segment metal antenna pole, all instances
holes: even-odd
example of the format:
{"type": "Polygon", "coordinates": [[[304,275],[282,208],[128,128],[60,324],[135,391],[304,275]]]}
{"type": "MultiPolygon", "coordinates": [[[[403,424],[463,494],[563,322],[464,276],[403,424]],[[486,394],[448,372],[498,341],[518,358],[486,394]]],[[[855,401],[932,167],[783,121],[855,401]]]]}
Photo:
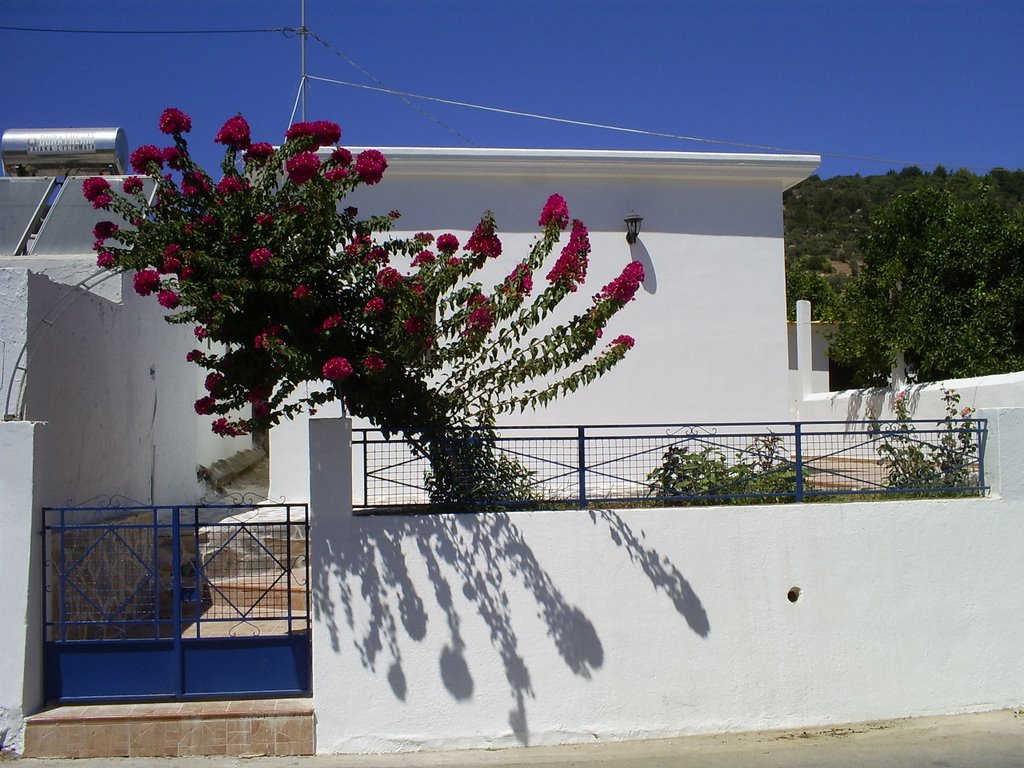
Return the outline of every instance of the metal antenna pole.
{"type": "Polygon", "coordinates": [[[306,25],[306,7],[305,0],[301,0],[301,18],[300,27],[301,73],[300,85],[301,99],[301,118],[304,123],[307,119],[306,110],[307,88],[306,51],[307,34],[308,32],[306,25]]]}

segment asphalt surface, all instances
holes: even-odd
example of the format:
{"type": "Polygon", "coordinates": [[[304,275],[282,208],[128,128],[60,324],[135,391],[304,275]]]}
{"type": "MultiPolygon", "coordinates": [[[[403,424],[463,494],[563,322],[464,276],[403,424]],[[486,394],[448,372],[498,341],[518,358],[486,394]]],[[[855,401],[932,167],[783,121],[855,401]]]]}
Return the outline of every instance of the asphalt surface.
{"type": "Polygon", "coordinates": [[[552,768],[898,768],[1024,768],[1024,709],[975,714],[874,722],[820,729],[697,736],[663,740],[490,750],[468,750],[372,755],[347,755],[263,758],[131,758],[60,760],[23,758],[12,763],[27,768],[212,768],[458,768],[481,765],[487,768],[524,768],[531,765],[552,768]]]}

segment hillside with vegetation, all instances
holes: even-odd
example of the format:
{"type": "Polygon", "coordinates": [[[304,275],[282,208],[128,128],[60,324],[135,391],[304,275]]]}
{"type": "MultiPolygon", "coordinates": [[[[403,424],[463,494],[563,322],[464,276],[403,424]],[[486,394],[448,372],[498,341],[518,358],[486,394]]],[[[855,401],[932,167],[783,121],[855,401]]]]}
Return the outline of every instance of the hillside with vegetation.
{"type": "Polygon", "coordinates": [[[868,234],[872,216],[900,196],[924,189],[935,189],[947,192],[957,201],[967,203],[988,202],[1010,213],[1024,204],[1024,171],[994,170],[983,177],[964,170],[949,172],[940,165],[931,173],[912,166],[901,170],[873,176],[837,176],[825,180],[813,175],[784,194],[784,206],[788,304],[791,318],[795,301],[800,298],[809,299],[814,307],[815,319],[835,319],[836,301],[833,291],[841,292],[851,277],[859,274],[863,259],[864,238],[868,234]]]}
{"type": "Polygon", "coordinates": [[[929,173],[911,167],[881,176],[820,178],[812,176],[785,194],[786,282],[788,312],[793,319],[797,299],[808,299],[812,305],[812,319],[834,321],[828,357],[846,386],[884,386],[897,359],[904,360],[912,379],[930,381],[1024,370],[1024,171],[995,170],[981,177],[963,170],[951,173],[940,167],[929,173]]]}

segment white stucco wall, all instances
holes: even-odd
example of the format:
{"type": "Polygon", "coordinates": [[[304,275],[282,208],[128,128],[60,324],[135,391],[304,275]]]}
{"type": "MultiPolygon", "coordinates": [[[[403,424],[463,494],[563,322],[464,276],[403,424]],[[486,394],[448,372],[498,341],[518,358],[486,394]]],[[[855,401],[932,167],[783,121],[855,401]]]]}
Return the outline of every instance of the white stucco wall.
{"type": "Polygon", "coordinates": [[[315,426],[311,457],[325,456],[324,469],[314,476],[314,653],[318,751],[326,753],[581,742],[797,726],[994,709],[1019,705],[1024,693],[1019,641],[1024,631],[1024,482],[1024,411],[989,411],[1004,478],[993,498],[744,507],[527,512],[489,515],[353,517],[343,505],[346,481],[336,472],[344,426],[325,421],[315,426]],[[787,599],[792,587],[802,590],[796,604],[787,599]]]}
{"type": "Polygon", "coordinates": [[[38,475],[36,468],[36,438],[42,426],[28,422],[0,422],[0,525],[4,546],[4,569],[3,587],[0,591],[0,614],[5,618],[0,624],[0,739],[3,749],[20,753],[23,742],[23,717],[42,706],[42,652],[40,563],[39,508],[36,486],[38,475]]]}
{"type": "MultiPolygon", "coordinates": [[[[196,478],[197,464],[206,464],[250,445],[249,439],[221,439],[209,433],[209,424],[195,416],[192,404],[201,391],[201,371],[184,360],[186,352],[196,345],[189,328],[165,324],[163,309],[129,291],[123,291],[123,304],[85,291],[69,302],[71,287],[23,270],[0,270],[8,284],[21,279],[28,288],[17,293],[20,302],[7,302],[2,326],[27,328],[28,348],[24,416],[48,424],[40,433],[39,502],[44,505],[80,504],[119,496],[141,502],[181,503],[196,499],[205,491],[196,478]],[[53,308],[67,303],[67,309],[54,316],[53,308]]],[[[17,354],[24,340],[5,346],[7,357],[17,354]]]]}

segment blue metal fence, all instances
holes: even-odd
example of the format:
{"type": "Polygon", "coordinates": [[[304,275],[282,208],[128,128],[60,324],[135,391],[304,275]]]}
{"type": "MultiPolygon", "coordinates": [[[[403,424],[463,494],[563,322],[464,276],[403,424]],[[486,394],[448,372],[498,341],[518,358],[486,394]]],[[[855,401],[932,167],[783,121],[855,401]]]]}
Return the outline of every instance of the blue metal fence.
{"type": "Polygon", "coordinates": [[[62,702],[179,699],[305,695],[311,691],[308,518],[305,504],[44,508],[45,687],[48,700],[62,702]]]}
{"type": "MultiPolygon", "coordinates": [[[[733,503],[804,502],[834,498],[939,495],[980,495],[986,492],[984,457],[988,422],[984,419],[946,419],[942,421],[887,421],[500,427],[484,440],[502,467],[517,478],[506,494],[489,497],[487,506],[538,508],[554,506],[585,507],[610,504],[681,505],[733,503]]],[[[398,437],[386,438],[376,429],[355,429],[353,441],[356,489],[354,505],[364,511],[430,508],[431,467],[423,453],[398,437]]]]}

